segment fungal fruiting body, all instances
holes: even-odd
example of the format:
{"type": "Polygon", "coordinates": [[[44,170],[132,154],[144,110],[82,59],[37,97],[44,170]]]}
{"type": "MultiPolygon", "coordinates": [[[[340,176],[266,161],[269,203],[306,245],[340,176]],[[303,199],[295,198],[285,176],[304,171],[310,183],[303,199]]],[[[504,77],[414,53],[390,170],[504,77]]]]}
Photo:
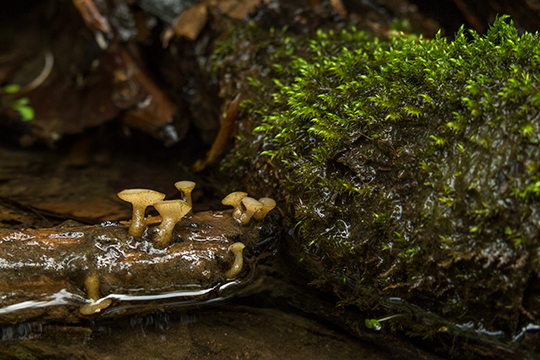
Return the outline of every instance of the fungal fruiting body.
{"type": "Polygon", "coordinates": [[[181,192],[182,196],[182,200],[184,200],[191,208],[192,206],[192,202],[191,193],[195,187],[196,183],[192,181],[179,181],[174,184],[177,189],[181,192]]]}
{"type": "Polygon", "coordinates": [[[99,293],[100,281],[96,275],[91,275],[85,278],[84,284],[88,295],[92,303],[83,305],[79,310],[81,314],[86,315],[91,315],[102,310],[106,308],[111,304],[112,300],[105,298],[99,299],[99,293]]]}
{"type": "Polygon", "coordinates": [[[153,190],[145,189],[127,189],[118,193],[117,196],[124,201],[131,203],[133,208],[131,224],[128,231],[130,235],[136,238],[140,238],[145,230],[146,226],[144,221],[145,217],[145,211],[147,207],[154,204],[155,202],[163,200],[165,198],[165,194],[153,190]]]}
{"type": "Polygon", "coordinates": [[[263,207],[256,212],[252,217],[256,220],[260,220],[264,219],[268,212],[273,209],[276,205],[276,203],[273,199],[265,197],[263,197],[258,200],[262,205],[263,203],[263,207]]]}
{"type": "Polygon", "coordinates": [[[240,220],[240,218],[243,212],[241,203],[242,199],[248,195],[246,192],[233,192],[228,195],[222,200],[222,204],[225,205],[229,205],[234,207],[233,213],[232,215],[235,219],[240,220]]]}
{"type": "Polygon", "coordinates": [[[222,200],[222,204],[233,206],[234,208],[232,216],[243,225],[247,225],[252,217],[258,220],[262,220],[270,210],[271,210],[276,206],[276,202],[270,198],[262,198],[258,200],[247,196],[247,193],[243,192],[233,192],[227,196],[222,200]]]}
{"type": "Polygon", "coordinates": [[[172,232],[176,223],[182,219],[192,209],[184,200],[162,200],[164,201],[159,201],[153,204],[155,209],[159,212],[162,217],[162,221],[157,229],[157,233],[154,239],[154,244],[158,247],[165,247],[170,243],[172,236],[172,232]]]}
{"type": "Polygon", "coordinates": [[[256,200],[256,199],[249,197],[244,197],[241,202],[245,206],[245,210],[241,215],[239,220],[242,225],[247,225],[252,217],[255,213],[263,208],[263,204],[256,200]]]}
{"type": "Polygon", "coordinates": [[[226,277],[230,279],[230,278],[234,278],[235,276],[239,274],[243,267],[243,250],[246,246],[242,243],[238,242],[233,244],[229,247],[229,250],[233,253],[235,257],[232,266],[225,274],[226,277]]]}
{"type": "MultiPolygon", "coordinates": [[[[246,246],[238,240],[255,247],[259,242],[261,231],[267,230],[260,226],[241,227],[240,223],[247,224],[254,215],[273,204],[247,197],[247,193],[238,192],[228,198],[238,211],[237,219],[231,216],[232,210],[226,213],[205,211],[182,220],[193,208],[184,200],[163,200],[165,195],[155,191],[144,189],[128,189],[118,193],[119,198],[134,204],[132,225],[139,223],[143,225],[130,227],[130,234],[142,234],[142,240],[134,243],[125,226],[105,224],[96,227],[77,224],[62,225],[54,229],[24,230],[12,232],[0,228],[0,252],[13,254],[0,268],[0,273],[4,282],[0,281],[0,296],[10,297],[14,290],[23,294],[0,304],[0,325],[11,321],[11,315],[3,316],[17,310],[16,319],[33,319],[46,313],[49,319],[62,319],[66,316],[82,318],[98,314],[108,318],[118,313],[109,309],[124,300],[114,294],[157,294],[164,289],[192,289],[193,284],[212,287],[226,279],[236,279],[244,268],[243,250],[246,246]],[[34,312],[33,299],[42,299],[44,294],[56,294],[60,288],[68,290],[73,289],[82,302],[75,312],[71,311],[71,303],[61,303],[69,307],[69,311],[55,311],[49,318],[48,307],[58,305],[57,301],[45,303],[38,312],[34,312]],[[55,276],[44,275],[46,280],[29,280],[34,286],[20,285],[20,263],[36,264],[27,278],[33,279],[49,273],[51,267],[55,269],[55,276]],[[151,204],[161,215],[161,224],[151,225],[150,232],[143,229],[151,222],[144,218],[144,210],[151,204]],[[51,259],[52,263],[39,261],[44,256],[51,259]],[[32,243],[32,251],[28,251],[27,243],[32,243]],[[27,299],[32,300],[20,307],[27,299]],[[170,246],[176,239],[181,240],[170,246]],[[68,262],[73,265],[63,266],[68,262]],[[55,251],[51,256],[51,248],[55,251]]],[[[189,196],[194,185],[179,186],[185,196],[189,196]]]]}

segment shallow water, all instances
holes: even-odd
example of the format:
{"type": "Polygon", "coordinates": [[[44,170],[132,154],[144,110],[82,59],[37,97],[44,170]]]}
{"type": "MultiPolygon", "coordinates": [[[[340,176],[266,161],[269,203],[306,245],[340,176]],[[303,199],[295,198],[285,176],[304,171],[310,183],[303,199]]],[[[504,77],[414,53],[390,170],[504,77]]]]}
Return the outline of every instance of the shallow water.
{"type": "Polygon", "coordinates": [[[274,309],[264,309],[232,304],[226,306],[172,314],[158,313],[142,317],[133,317],[100,323],[88,324],[90,327],[68,326],[60,324],[39,326],[30,324],[2,329],[3,340],[0,344],[0,358],[13,359],[134,359],[311,359],[394,359],[389,353],[375,346],[360,341],[311,319],[274,309]]]}

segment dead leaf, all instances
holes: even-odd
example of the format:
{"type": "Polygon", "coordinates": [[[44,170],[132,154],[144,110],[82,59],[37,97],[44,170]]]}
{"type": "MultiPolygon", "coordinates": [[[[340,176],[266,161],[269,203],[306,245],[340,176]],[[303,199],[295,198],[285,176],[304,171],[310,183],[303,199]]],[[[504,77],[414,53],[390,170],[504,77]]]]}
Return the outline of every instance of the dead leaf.
{"type": "Polygon", "coordinates": [[[73,201],[45,203],[36,204],[35,207],[41,209],[65,215],[66,217],[93,220],[95,221],[129,219],[131,216],[131,212],[124,206],[119,205],[111,201],[99,199],[98,200],[82,201],[73,201]]]}
{"type": "Polygon", "coordinates": [[[208,19],[208,8],[213,7],[218,8],[220,12],[229,17],[235,19],[243,19],[256,8],[259,3],[267,3],[271,0],[204,0],[183,11],[177,18],[174,23],[174,31],[177,36],[186,38],[190,40],[195,40],[205,26],[208,19]]]}
{"type": "Polygon", "coordinates": [[[174,31],[178,37],[182,37],[182,36],[190,40],[195,40],[204,27],[207,21],[207,2],[205,1],[196,4],[181,13],[176,20],[174,24],[174,31]]]}

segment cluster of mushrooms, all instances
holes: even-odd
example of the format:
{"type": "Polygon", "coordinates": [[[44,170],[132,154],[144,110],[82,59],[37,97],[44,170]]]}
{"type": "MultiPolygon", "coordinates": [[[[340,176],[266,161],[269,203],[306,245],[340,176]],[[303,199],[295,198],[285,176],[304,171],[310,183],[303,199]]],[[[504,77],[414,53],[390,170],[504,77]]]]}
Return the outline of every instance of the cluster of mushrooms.
{"type": "MultiPolygon", "coordinates": [[[[182,199],[174,200],[164,200],[165,194],[153,190],[145,189],[127,189],[122,191],[117,194],[119,198],[132,204],[133,210],[131,223],[128,231],[130,235],[136,238],[140,238],[143,234],[146,228],[145,217],[145,211],[148,206],[152,206],[158,211],[162,218],[162,223],[157,227],[156,235],[153,239],[155,246],[160,247],[165,247],[171,242],[173,229],[177,222],[181,220],[184,216],[191,212],[192,206],[191,194],[196,184],[191,181],[180,181],[175,183],[175,187],[181,192],[182,199]]],[[[248,194],[244,192],[233,192],[227,196],[222,200],[222,204],[233,206],[234,208],[232,216],[243,225],[247,225],[252,217],[256,220],[262,220],[270,210],[276,206],[275,200],[268,198],[262,198],[258,200],[247,196],[248,194]]]]}
{"type": "MultiPolygon", "coordinates": [[[[191,181],[179,181],[174,185],[181,193],[183,199],[173,200],[164,200],[165,194],[150,189],[126,189],[117,194],[119,198],[132,204],[133,210],[132,218],[128,233],[135,238],[141,238],[146,228],[145,213],[147,207],[152,206],[159,212],[162,218],[161,224],[156,228],[156,236],[152,238],[156,247],[166,247],[171,242],[173,230],[177,222],[192,211],[192,203],[191,194],[196,184],[191,181]]],[[[246,192],[234,192],[222,199],[222,204],[234,206],[232,217],[242,225],[247,225],[251,218],[262,220],[276,205],[275,200],[268,198],[262,198],[258,200],[247,196],[246,192]]],[[[80,307],[80,313],[84,315],[92,315],[110,306],[112,299],[105,297],[100,299],[100,281],[97,275],[93,274],[86,277],[84,283],[90,302],[80,307]]],[[[224,273],[226,278],[233,279],[243,268],[243,254],[244,244],[238,242],[229,246],[229,250],[234,254],[234,260],[230,269],[224,273]]]]}

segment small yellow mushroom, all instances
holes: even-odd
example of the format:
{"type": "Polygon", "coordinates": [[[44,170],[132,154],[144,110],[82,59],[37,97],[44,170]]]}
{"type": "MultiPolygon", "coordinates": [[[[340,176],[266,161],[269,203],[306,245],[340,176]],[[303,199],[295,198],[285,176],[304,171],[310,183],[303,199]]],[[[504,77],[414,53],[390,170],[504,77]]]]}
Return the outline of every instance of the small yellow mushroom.
{"type": "Polygon", "coordinates": [[[250,197],[244,197],[241,201],[243,205],[244,205],[246,210],[242,214],[240,218],[240,221],[242,225],[247,225],[255,213],[260,210],[264,207],[264,205],[255,199],[250,197]]]}
{"type": "Polygon", "coordinates": [[[192,206],[192,202],[191,193],[196,185],[196,183],[192,181],[179,181],[174,184],[177,189],[182,193],[182,200],[184,200],[191,208],[192,206]]]}
{"type": "Polygon", "coordinates": [[[268,212],[273,209],[276,205],[276,203],[273,199],[264,197],[265,198],[260,198],[258,201],[263,204],[263,207],[254,214],[253,217],[256,220],[260,220],[264,219],[268,212]]]}
{"type": "Polygon", "coordinates": [[[88,304],[83,305],[79,310],[81,314],[86,315],[91,315],[102,310],[106,308],[111,304],[112,300],[105,298],[100,299],[99,294],[100,281],[97,275],[91,275],[85,278],[84,283],[88,296],[92,302],[88,304]]]}
{"type": "Polygon", "coordinates": [[[127,189],[118,193],[117,196],[124,201],[131,203],[133,207],[132,220],[128,231],[130,235],[136,238],[140,238],[145,230],[146,226],[144,221],[146,208],[156,202],[165,199],[165,194],[153,190],[145,189],[127,189]]]}
{"type": "Polygon", "coordinates": [[[226,277],[230,279],[234,278],[235,276],[239,274],[243,267],[243,250],[246,246],[242,243],[238,242],[233,244],[229,247],[229,250],[233,253],[235,257],[231,268],[225,274],[226,277]]]}
{"type": "Polygon", "coordinates": [[[159,201],[153,204],[154,208],[159,212],[162,217],[162,221],[157,230],[157,233],[154,242],[157,247],[165,247],[170,243],[172,236],[172,232],[176,223],[182,219],[192,209],[184,200],[162,200],[164,201],[159,201]]]}
{"type": "Polygon", "coordinates": [[[246,192],[233,192],[228,195],[222,200],[222,204],[225,205],[229,205],[234,207],[233,213],[232,215],[235,219],[239,220],[242,215],[243,211],[242,209],[241,200],[248,195],[246,192]]]}

